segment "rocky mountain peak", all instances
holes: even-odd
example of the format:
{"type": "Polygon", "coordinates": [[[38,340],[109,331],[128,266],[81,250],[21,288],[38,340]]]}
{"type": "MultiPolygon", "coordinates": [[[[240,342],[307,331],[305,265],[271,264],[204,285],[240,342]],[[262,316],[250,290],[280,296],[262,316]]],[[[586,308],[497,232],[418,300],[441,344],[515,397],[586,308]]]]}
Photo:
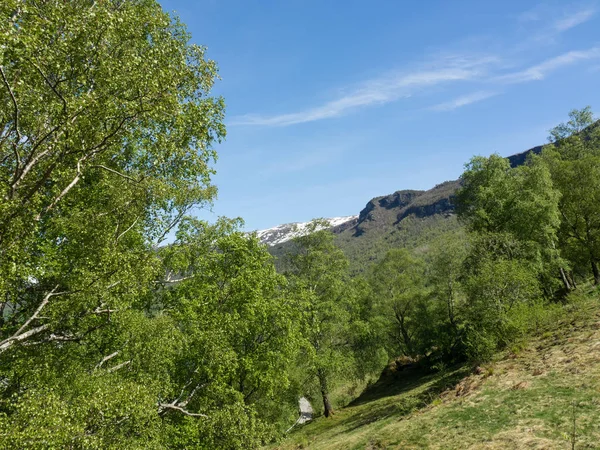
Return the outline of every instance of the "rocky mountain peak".
{"type": "MultiPolygon", "coordinates": [[[[294,223],[289,223],[263,230],[256,231],[257,236],[261,242],[270,246],[274,246],[288,241],[296,237],[301,236],[307,233],[310,222],[296,222],[294,223]]],[[[356,223],[359,216],[356,215],[350,216],[337,217],[326,219],[329,222],[330,228],[337,230],[352,226],[356,223]]]]}

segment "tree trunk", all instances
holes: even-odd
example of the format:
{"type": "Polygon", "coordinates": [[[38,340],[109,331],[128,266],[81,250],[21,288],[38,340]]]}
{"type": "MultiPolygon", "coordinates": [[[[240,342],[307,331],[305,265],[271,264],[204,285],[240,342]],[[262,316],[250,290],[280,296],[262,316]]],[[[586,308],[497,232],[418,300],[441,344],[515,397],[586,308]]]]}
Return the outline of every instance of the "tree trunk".
{"type": "Polygon", "coordinates": [[[330,401],[328,397],[328,393],[327,380],[325,375],[323,371],[319,369],[318,376],[321,389],[324,411],[324,416],[327,418],[335,414],[330,401]]]}
{"type": "Polygon", "coordinates": [[[405,318],[403,313],[395,309],[394,313],[399,326],[402,337],[406,350],[407,356],[413,357],[415,356],[413,350],[412,342],[407,330],[405,326],[405,318]]]}
{"type": "Polygon", "coordinates": [[[329,399],[328,397],[328,393],[323,390],[321,391],[323,400],[324,408],[324,414],[326,418],[331,417],[334,413],[334,412],[329,399]]]}
{"type": "Polygon", "coordinates": [[[594,277],[594,284],[596,285],[600,284],[600,272],[598,268],[597,262],[594,260],[592,260],[591,263],[593,273],[594,277]]]}
{"type": "Polygon", "coordinates": [[[562,267],[558,270],[560,270],[561,279],[567,292],[570,291],[571,291],[572,288],[570,284],[566,273],[562,267]]]}
{"type": "Polygon", "coordinates": [[[573,271],[569,271],[571,272],[567,272],[567,277],[571,284],[573,289],[577,289],[577,284],[576,284],[573,271]]]}

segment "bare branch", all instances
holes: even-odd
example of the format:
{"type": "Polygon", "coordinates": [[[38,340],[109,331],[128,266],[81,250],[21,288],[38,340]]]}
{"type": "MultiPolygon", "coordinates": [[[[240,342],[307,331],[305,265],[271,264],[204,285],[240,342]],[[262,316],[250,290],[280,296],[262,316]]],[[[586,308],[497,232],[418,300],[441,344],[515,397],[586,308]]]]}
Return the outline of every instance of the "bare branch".
{"type": "Polygon", "coordinates": [[[131,360],[129,360],[112,367],[108,369],[107,368],[108,373],[112,373],[130,364],[131,362],[131,360]]]}
{"type": "Polygon", "coordinates": [[[35,157],[28,161],[28,162],[20,173],[11,184],[11,189],[15,193],[18,186],[21,181],[36,163],[51,150],[48,148],[35,157]]]}
{"type": "Polygon", "coordinates": [[[100,309],[99,307],[92,311],[93,314],[109,314],[120,311],[117,309],[112,309],[108,308],[104,309],[100,309]]]}
{"type": "Polygon", "coordinates": [[[67,335],[58,335],[53,333],[44,341],[48,342],[55,341],[68,342],[79,341],[81,340],[81,336],[76,336],[71,334],[67,335]]]}
{"type": "Polygon", "coordinates": [[[181,407],[185,407],[191,400],[195,394],[198,390],[203,388],[209,384],[210,383],[206,383],[202,384],[197,384],[184,401],[178,402],[178,403],[181,407]]]}
{"type": "Polygon", "coordinates": [[[69,292],[54,292],[59,288],[57,284],[44,298],[31,317],[29,317],[23,325],[10,337],[0,342],[0,353],[6,350],[16,343],[24,340],[47,329],[50,326],[47,324],[43,325],[26,332],[23,331],[36,319],[41,311],[47,304],[52,296],[63,295],[69,292]]]}
{"type": "Polygon", "coordinates": [[[23,332],[29,325],[32,321],[36,319],[38,315],[44,307],[49,301],[52,296],[57,295],[65,294],[65,292],[55,293],[56,289],[58,289],[58,285],[56,285],[44,298],[34,313],[19,329],[14,335],[17,336],[23,332]]]}
{"type": "Polygon", "coordinates": [[[155,281],[156,284],[173,284],[177,283],[197,277],[195,276],[197,275],[193,275],[182,277],[176,278],[172,278],[172,273],[169,273],[166,279],[155,281]]]}
{"type": "Polygon", "coordinates": [[[38,327],[34,328],[27,332],[17,336],[13,336],[0,342],[0,353],[2,353],[11,347],[16,343],[27,339],[34,335],[41,333],[49,328],[49,324],[45,324],[38,327]]]}
{"type": "Polygon", "coordinates": [[[89,153],[84,157],[87,158],[93,156],[100,151],[100,149],[106,145],[110,139],[117,135],[117,134],[123,127],[127,122],[136,118],[140,114],[148,111],[144,110],[139,110],[135,115],[127,116],[123,117],[117,126],[97,144],[89,149],[90,153],[89,153]]]}
{"type": "Polygon", "coordinates": [[[52,333],[47,337],[39,341],[36,341],[23,343],[24,346],[28,346],[39,345],[47,343],[56,341],[61,342],[79,342],[82,338],[81,336],[69,335],[59,335],[52,333]]]}
{"type": "Polygon", "coordinates": [[[139,219],[139,215],[130,226],[125,230],[117,236],[116,241],[117,242],[119,241],[121,237],[122,237],[128,232],[135,226],[139,219]]]}
{"type": "Polygon", "coordinates": [[[126,179],[135,183],[139,183],[143,180],[137,180],[127,175],[103,165],[97,164],[98,165],[93,165],[90,167],[100,168],[110,172],[126,179]]]}
{"type": "MultiPolygon", "coordinates": [[[[81,159],[77,164],[77,175],[73,179],[54,200],[45,210],[44,213],[46,213],[56,206],[56,205],[80,180],[82,174],[81,171],[81,159]]],[[[41,216],[41,213],[37,215],[36,220],[40,220],[41,216]]]]}
{"type": "Polygon", "coordinates": [[[164,412],[164,410],[175,410],[180,412],[185,415],[193,417],[199,417],[208,418],[209,416],[199,413],[193,413],[186,410],[181,407],[178,406],[173,404],[169,404],[159,403],[159,408],[160,412],[164,412]]]}
{"type": "Polygon", "coordinates": [[[17,103],[16,98],[8,82],[6,75],[2,66],[0,66],[0,73],[2,77],[4,84],[7,89],[12,101],[14,109],[14,129],[17,135],[17,142],[21,141],[21,136],[19,128],[19,108],[17,103]]]}
{"type": "MultiPolygon", "coordinates": [[[[12,184],[13,191],[16,191],[18,185],[35,164],[43,157],[50,152],[51,148],[45,150],[36,156],[35,154],[38,148],[51,136],[61,128],[64,124],[64,122],[55,126],[38,140],[34,144],[27,158],[28,162],[23,169],[16,180],[12,184]]],[[[72,124],[87,107],[82,107],[75,113],[71,117],[68,121],[72,124]]],[[[65,132],[64,130],[59,132],[59,135],[65,132]]]]}
{"type": "MultiPolygon", "coordinates": [[[[58,164],[58,161],[53,161],[46,169],[44,173],[41,177],[38,177],[38,180],[34,187],[33,187],[22,197],[21,201],[21,205],[25,205],[41,188],[47,181],[58,164]]],[[[18,211],[15,211],[9,219],[16,217],[18,211]]],[[[22,177],[19,178],[22,180],[22,177]]]]}
{"type": "Polygon", "coordinates": [[[191,205],[187,207],[182,209],[177,215],[174,219],[167,227],[163,232],[160,237],[156,240],[155,245],[159,247],[160,244],[166,237],[173,228],[178,224],[185,214],[189,213],[187,212],[191,209],[191,205]]]}
{"type": "MultiPolygon", "coordinates": [[[[17,137],[17,141],[12,143],[13,151],[15,158],[15,169],[13,177],[14,181],[19,175],[20,166],[21,164],[20,157],[17,146],[21,140],[21,136],[19,128],[19,108],[17,103],[16,98],[8,82],[6,75],[2,66],[0,66],[0,73],[2,77],[4,84],[7,89],[12,101],[14,109],[14,129],[16,133],[17,137]]],[[[11,191],[11,198],[14,194],[14,188],[11,191]]]]}
{"type": "Polygon", "coordinates": [[[95,369],[97,369],[101,368],[103,364],[116,356],[121,352],[118,351],[116,351],[111,354],[104,357],[95,367],[95,369]]]}
{"type": "Polygon", "coordinates": [[[107,285],[106,290],[109,290],[118,285],[121,284],[122,280],[118,280],[118,281],[111,283],[108,287],[107,285]]]}

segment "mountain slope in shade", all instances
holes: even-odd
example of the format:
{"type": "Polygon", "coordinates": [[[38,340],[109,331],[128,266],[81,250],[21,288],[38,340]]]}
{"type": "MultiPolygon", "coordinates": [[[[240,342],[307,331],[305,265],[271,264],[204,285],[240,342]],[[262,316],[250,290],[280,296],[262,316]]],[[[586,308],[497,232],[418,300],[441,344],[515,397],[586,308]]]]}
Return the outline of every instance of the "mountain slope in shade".
{"type": "Polygon", "coordinates": [[[359,215],[356,225],[337,232],[336,242],[349,259],[351,271],[355,273],[362,272],[382,258],[390,248],[401,248],[416,249],[426,246],[433,240],[449,232],[457,232],[461,228],[454,213],[453,198],[461,183],[457,180],[442,183],[427,191],[404,190],[370,200],[359,215]]]}
{"type": "MultiPolygon", "coordinates": [[[[454,198],[461,184],[460,180],[442,182],[428,191],[402,190],[389,195],[371,199],[360,213],[356,225],[343,230],[337,230],[336,241],[349,259],[352,272],[356,273],[364,271],[367,267],[381,259],[390,248],[409,248],[418,252],[427,248],[432,241],[439,238],[443,235],[447,238],[453,235],[448,233],[461,233],[461,227],[455,214],[454,198]]],[[[529,153],[538,154],[542,151],[542,145],[508,157],[511,166],[515,167],[524,164],[529,153]]]]}
{"type": "MultiPolygon", "coordinates": [[[[291,240],[296,237],[301,236],[307,233],[310,222],[298,222],[296,223],[290,223],[263,230],[256,231],[257,236],[261,242],[270,246],[278,245],[291,240]]],[[[352,226],[358,218],[356,214],[355,216],[336,217],[328,219],[326,219],[329,223],[331,228],[337,229],[352,226]]]]}

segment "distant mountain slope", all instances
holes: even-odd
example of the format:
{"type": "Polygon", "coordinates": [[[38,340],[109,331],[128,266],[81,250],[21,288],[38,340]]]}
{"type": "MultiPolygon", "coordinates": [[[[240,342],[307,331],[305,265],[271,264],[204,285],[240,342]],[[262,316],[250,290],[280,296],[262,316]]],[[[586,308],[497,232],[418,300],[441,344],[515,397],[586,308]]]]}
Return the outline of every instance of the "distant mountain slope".
{"type": "Polygon", "coordinates": [[[445,233],[458,230],[460,227],[454,213],[453,197],[460,185],[460,181],[447,181],[427,191],[401,190],[387,196],[378,197],[371,200],[360,213],[356,225],[347,229],[338,231],[336,240],[351,262],[351,270],[356,273],[365,270],[368,266],[377,261],[391,248],[401,247],[408,248],[415,248],[425,245],[430,241],[445,233]]]}
{"type": "MultiPolygon", "coordinates": [[[[309,222],[299,222],[295,223],[290,223],[263,230],[256,231],[257,236],[262,243],[272,246],[284,243],[296,237],[301,236],[307,233],[309,222]]],[[[353,216],[337,217],[326,219],[332,228],[337,228],[350,222],[354,223],[359,216],[355,215],[353,216]]]]}
{"type": "MultiPolygon", "coordinates": [[[[445,181],[427,191],[411,190],[401,190],[389,195],[374,198],[368,202],[358,216],[349,216],[346,221],[332,228],[338,244],[349,258],[351,271],[355,273],[361,272],[378,260],[391,248],[401,247],[415,249],[427,246],[429,242],[447,233],[460,232],[461,227],[456,218],[453,199],[460,186],[460,180],[445,181]]],[[[277,258],[293,250],[293,244],[290,240],[293,236],[288,228],[293,223],[268,230],[263,230],[270,246],[269,251],[277,258]]],[[[529,153],[540,153],[543,146],[538,146],[524,152],[507,157],[513,167],[524,164],[529,153]]],[[[283,267],[280,260],[277,267],[283,267]]]]}
{"type": "Polygon", "coordinates": [[[364,209],[360,212],[358,221],[353,230],[353,237],[359,237],[371,230],[381,228],[389,228],[397,225],[406,218],[412,215],[419,218],[423,218],[439,214],[446,215],[453,212],[454,208],[452,201],[453,196],[460,185],[459,181],[449,181],[436,186],[430,190],[426,191],[402,190],[387,196],[377,197],[368,202],[364,209]]]}

